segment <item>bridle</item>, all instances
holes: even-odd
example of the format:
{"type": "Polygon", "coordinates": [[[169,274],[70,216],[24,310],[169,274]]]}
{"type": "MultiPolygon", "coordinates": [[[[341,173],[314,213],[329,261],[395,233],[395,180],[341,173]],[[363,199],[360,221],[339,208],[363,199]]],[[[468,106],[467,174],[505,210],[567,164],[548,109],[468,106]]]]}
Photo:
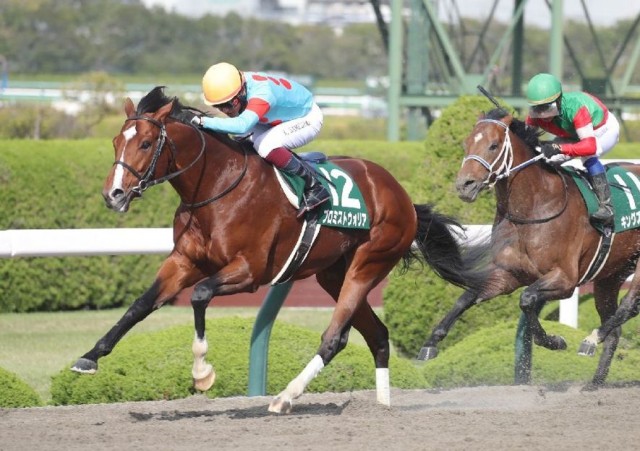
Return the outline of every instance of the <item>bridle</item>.
{"type": "MultiPolygon", "coordinates": [[[[202,157],[205,151],[206,145],[204,134],[197,126],[189,123],[183,123],[197,131],[201,145],[198,155],[186,166],[181,169],[176,170],[156,179],[152,179],[160,156],[167,142],[171,152],[171,161],[175,163],[177,151],[175,144],[172,139],[168,137],[165,124],[157,120],[147,116],[140,115],[127,118],[126,121],[146,120],[160,129],[160,133],[156,143],[156,147],[150,163],[144,174],[141,174],[128,164],[123,161],[118,160],[114,162],[114,165],[121,165],[134,175],[139,180],[138,185],[132,188],[131,191],[141,197],[144,191],[153,186],[175,178],[192,168],[202,157]]],[[[183,200],[181,200],[183,206],[187,208],[199,208],[221,198],[237,187],[243,177],[246,173],[248,165],[246,149],[243,146],[244,158],[244,166],[238,177],[231,185],[221,192],[203,201],[192,203],[188,203],[183,200]]]]}
{"type": "MultiPolygon", "coordinates": [[[[509,177],[513,173],[518,171],[544,158],[544,155],[541,153],[530,159],[525,161],[519,165],[513,166],[514,157],[513,154],[513,148],[509,131],[509,125],[499,120],[485,118],[480,120],[475,124],[486,123],[491,123],[496,124],[503,128],[505,132],[505,136],[502,147],[498,155],[492,163],[490,163],[479,155],[468,155],[463,159],[462,166],[468,161],[477,161],[488,171],[488,175],[482,183],[491,189],[498,181],[509,177]]],[[[559,216],[566,210],[568,203],[568,188],[566,180],[559,171],[557,167],[552,166],[557,174],[562,179],[564,186],[564,203],[561,209],[556,213],[546,218],[536,219],[519,218],[513,216],[508,213],[508,204],[505,213],[505,218],[514,223],[527,224],[543,223],[551,220],[559,216]]]]}

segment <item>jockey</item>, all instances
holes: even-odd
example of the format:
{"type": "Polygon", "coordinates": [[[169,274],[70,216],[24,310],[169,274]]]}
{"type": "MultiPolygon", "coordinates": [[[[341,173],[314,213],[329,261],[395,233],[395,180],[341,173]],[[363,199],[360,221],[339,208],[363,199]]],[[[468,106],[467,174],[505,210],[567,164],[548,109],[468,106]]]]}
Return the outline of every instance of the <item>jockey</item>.
{"type": "Polygon", "coordinates": [[[585,92],[563,92],[560,81],[553,75],[545,73],[539,73],[530,80],[527,87],[527,99],[530,106],[526,124],[538,127],[558,137],[555,141],[542,145],[542,151],[547,161],[563,161],[575,157],[580,157],[588,173],[599,204],[598,209],[590,218],[607,226],[613,226],[613,207],[611,201],[611,194],[604,167],[598,158],[613,148],[619,139],[619,124],[616,118],[598,98],[585,92]]]}
{"type": "Polygon", "coordinates": [[[323,114],[313,98],[312,93],[303,86],[291,80],[258,72],[241,72],[232,64],[221,62],[210,67],[204,75],[202,82],[204,102],[226,114],[228,117],[217,117],[195,116],[190,120],[194,124],[210,130],[237,135],[252,135],[253,146],[261,157],[284,172],[302,177],[305,183],[304,204],[298,212],[299,217],[330,199],[330,194],[318,179],[318,173],[311,167],[296,157],[291,151],[312,141],[318,134],[323,123],[323,114]]]}

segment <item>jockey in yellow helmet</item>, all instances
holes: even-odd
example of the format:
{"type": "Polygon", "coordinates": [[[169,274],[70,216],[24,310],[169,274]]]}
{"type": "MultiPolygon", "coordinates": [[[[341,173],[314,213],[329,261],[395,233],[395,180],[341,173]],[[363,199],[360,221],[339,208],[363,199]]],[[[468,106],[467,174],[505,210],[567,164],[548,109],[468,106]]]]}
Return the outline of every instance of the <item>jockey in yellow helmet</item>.
{"type": "Polygon", "coordinates": [[[214,131],[238,135],[250,135],[257,153],[267,161],[285,172],[302,177],[305,182],[304,206],[299,213],[298,217],[330,199],[330,193],[318,180],[318,173],[311,167],[293,155],[291,151],[312,141],[320,131],[323,121],[323,114],[314,100],[312,93],[299,83],[289,79],[260,72],[242,72],[230,63],[222,62],[209,67],[202,80],[204,102],[225,113],[227,117],[194,116],[191,121],[197,125],[214,131]]]}

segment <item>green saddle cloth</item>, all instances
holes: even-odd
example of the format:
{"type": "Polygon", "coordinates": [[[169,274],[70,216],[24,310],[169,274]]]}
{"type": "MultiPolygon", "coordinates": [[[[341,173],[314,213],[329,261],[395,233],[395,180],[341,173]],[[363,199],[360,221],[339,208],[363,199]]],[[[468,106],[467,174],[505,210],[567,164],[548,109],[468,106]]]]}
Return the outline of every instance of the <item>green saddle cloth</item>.
{"type": "MultiPolygon", "coordinates": [[[[615,215],[615,225],[614,230],[616,233],[640,227],[640,180],[637,175],[624,169],[623,167],[614,164],[606,166],[607,176],[611,189],[611,198],[615,215]]],[[[598,210],[598,201],[586,178],[586,172],[577,170],[575,168],[562,166],[562,169],[570,174],[579,188],[584,200],[590,215],[598,210]]],[[[597,226],[598,230],[602,231],[602,226],[597,226]]]]}
{"type": "MultiPolygon", "coordinates": [[[[362,229],[368,230],[370,226],[370,218],[361,192],[350,175],[333,163],[326,161],[318,163],[307,162],[321,174],[318,178],[321,182],[331,193],[331,200],[318,207],[320,224],[328,227],[362,229]]],[[[285,178],[298,199],[298,205],[302,205],[304,182],[301,177],[292,176],[282,171],[278,172],[285,178]]]]}

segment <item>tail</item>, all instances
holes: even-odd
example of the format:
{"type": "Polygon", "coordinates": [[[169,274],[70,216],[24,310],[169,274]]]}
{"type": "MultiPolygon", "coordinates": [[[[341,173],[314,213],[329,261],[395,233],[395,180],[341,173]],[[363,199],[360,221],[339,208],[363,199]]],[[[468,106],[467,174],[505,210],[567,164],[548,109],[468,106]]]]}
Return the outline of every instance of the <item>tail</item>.
{"type": "Polygon", "coordinates": [[[403,260],[406,268],[414,260],[424,260],[441,278],[457,286],[479,292],[486,281],[488,273],[487,259],[489,255],[489,242],[468,246],[463,243],[464,229],[455,219],[440,214],[433,211],[431,205],[414,205],[417,214],[418,224],[414,245],[405,255],[403,260]]]}

